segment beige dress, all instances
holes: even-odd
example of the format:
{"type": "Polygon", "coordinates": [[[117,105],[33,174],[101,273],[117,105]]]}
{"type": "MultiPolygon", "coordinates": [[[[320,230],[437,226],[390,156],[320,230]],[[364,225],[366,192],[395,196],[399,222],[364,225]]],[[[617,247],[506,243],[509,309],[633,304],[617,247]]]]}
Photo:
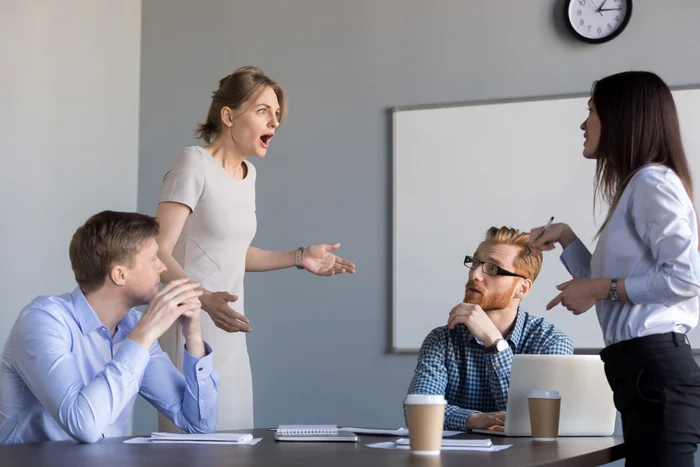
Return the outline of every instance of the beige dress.
{"type": "MultiPolygon", "coordinates": [[[[186,205],[192,210],[172,253],[189,277],[211,291],[224,291],[239,297],[230,306],[239,313],[244,314],[244,295],[243,284],[246,254],[256,231],[255,185],[256,171],[253,165],[246,161],[247,175],[242,181],[229,178],[220,164],[203,147],[187,147],[170,168],[164,178],[159,202],[171,201],[186,205]]],[[[203,312],[201,316],[203,336],[214,352],[214,367],[219,376],[218,419],[217,430],[253,428],[253,408],[252,379],[245,332],[228,333],[216,327],[209,316],[203,312]]],[[[179,369],[183,363],[184,341],[179,323],[160,338],[160,345],[179,369]]],[[[164,417],[159,417],[159,430],[175,431],[177,427],[164,417]]]]}

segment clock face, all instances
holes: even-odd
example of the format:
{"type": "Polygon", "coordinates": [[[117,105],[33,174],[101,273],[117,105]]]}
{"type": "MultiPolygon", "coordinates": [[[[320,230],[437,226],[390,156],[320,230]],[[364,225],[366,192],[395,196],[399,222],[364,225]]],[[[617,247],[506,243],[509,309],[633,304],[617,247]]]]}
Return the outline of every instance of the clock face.
{"type": "Polygon", "coordinates": [[[600,43],[610,40],[619,34],[627,24],[631,15],[632,7],[632,0],[568,0],[566,8],[566,18],[569,28],[579,40],[590,43],[600,43]]]}

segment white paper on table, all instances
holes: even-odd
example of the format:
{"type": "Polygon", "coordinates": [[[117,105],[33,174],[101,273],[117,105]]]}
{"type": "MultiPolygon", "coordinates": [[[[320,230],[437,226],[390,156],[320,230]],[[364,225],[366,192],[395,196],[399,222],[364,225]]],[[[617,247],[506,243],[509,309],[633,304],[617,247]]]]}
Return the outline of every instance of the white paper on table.
{"type": "Polygon", "coordinates": [[[225,436],[219,436],[205,435],[201,436],[193,435],[188,435],[191,437],[184,437],[187,435],[178,434],[174,437],[168,436],[157,436],[132,438],[124,441],[124,443],[131,444],[200,444],[223,445],[255,445],[263,439],[261,438],[252,438],[252,435],[241,437],[240,434],[234,434],[220,433],[225,436]],[[231,435],[236,435],[234,440],[231,435]],[[243,439],[237,442],[235,439],[243,439]]]}
{"type": "MultiPolygon", "coordinates": [[[[384,429],[361,428],[351,427],[343,427],[339,430],[349,431],[358,434],[372,434],[381,435],[404,436],[408,436],[409,432],[407,428],[402,427],[396,430],[384,429]]],[[[454,431],[445,430],[443,433],[443,437],[448,437],[453,436],[464,433],[466,432],[461,431],[454,431]]]]}
{"type": "MultiPolygon", "coordinates": [[[[441,443],[441,447],[469,447],[488,448],[493,445],[491,439],[487,438],[483,439],[443,439],[441,443]]],[[[393,442],[398,445],[410,445],[409,438],[401,438],[393,442]]]]}
{"type": "Polygon", "coordinates": [[[150,438],[144,437],[137,437],[135,438],[131,438],[124,441],[124,443],[129,444],[152,444],[150,440],[150,438]]]}
{"type": "Polygon", "coordinates": [[[187,441],[208,441],[225,442],[244,443],[253,439],[253,435],[249,433],[197,433],[195,434],[181,433],[153,432],[151,436],[151,440],[187,441]]]}
{"type": "Polygon", "coordinates": [[[253,438],[253,439],[243,442],[218,441],[196,440],[183,440],[179,441],[167,440],[150,439],[151,444],[197,444],[220,445],[237,445],[248,446],[255,445],[263,439],[261,438],[253,438]]]}
{"type": "MultiPolygon", "coordinates": [[[[455,446],[445,446],[441,447],[441,451],[462,451],[485,452],[495,452],[507,449],[513,445],[493,445],[487,448],[481,447],[455,446]]],[[[384,442],[380,443],[367,444],[368,448],[391,449],[410,450],[410,446],[406,445],[398,445],[393,442],[384,442]]]]}

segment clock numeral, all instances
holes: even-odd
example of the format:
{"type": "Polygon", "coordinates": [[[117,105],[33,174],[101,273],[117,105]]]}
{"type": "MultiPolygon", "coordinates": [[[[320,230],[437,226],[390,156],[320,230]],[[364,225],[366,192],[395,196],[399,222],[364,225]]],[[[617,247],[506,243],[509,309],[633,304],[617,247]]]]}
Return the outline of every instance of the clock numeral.
{"type": "Polygon", "coordinates": [[[580,16],[581,16],[582,13],[580,9],[578,10],[577,11],[577,15],[580,16]]]}
{"type": "Polygon", "coordinates": [[[602,33],[602,28],[598,27],[597,29],[597,33],[600,34],[602,33]]]}
{"type": "Polygon", "coordinates": [[[607,28],[609,31],[612,30],[612,27],[610,23],[608,23],[607,26],[607,28]]]}
{"type": "Polygon", "coordinates": [[[589,25],[588,28],[588,32],[590,32],[592,26],[589,25]]]}
{"type": "Polygon", "coordinates": [[[622,6],[620,5],[618,5],[617,10],[620,11],[622,10],[622,6]]]}
{"type": "Polygon", "coordinates": [[[585,6],[585,0],[579,0],[579,2],[578,2],[581,6],[585,6]]]}
{"type": "Polygon", "coordinates": [[[615,19],[615,21],[619,22],[620,21],[619,16],[616,16],[615,19]]]}
{"type": "Polygon", "coordinates": [[[582,27],[584,25],[584,21],[582,18],[579,23],[582,27]]]}

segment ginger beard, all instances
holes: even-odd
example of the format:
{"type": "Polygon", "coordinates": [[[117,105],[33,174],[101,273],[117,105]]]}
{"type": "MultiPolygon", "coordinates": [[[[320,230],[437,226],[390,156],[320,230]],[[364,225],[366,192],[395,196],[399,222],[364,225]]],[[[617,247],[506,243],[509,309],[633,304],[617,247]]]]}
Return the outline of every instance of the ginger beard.
{"type": "Polygon", "coordinates": [[[515,290],[518,284],[515,279],[512,285],[507,291],[501,292],[487,292],[482,285],[472,280],[470,280],[465,287],[464,303],[479,305],[485,312],[505,309],[511,302],[513,298],[515,290]]]}

